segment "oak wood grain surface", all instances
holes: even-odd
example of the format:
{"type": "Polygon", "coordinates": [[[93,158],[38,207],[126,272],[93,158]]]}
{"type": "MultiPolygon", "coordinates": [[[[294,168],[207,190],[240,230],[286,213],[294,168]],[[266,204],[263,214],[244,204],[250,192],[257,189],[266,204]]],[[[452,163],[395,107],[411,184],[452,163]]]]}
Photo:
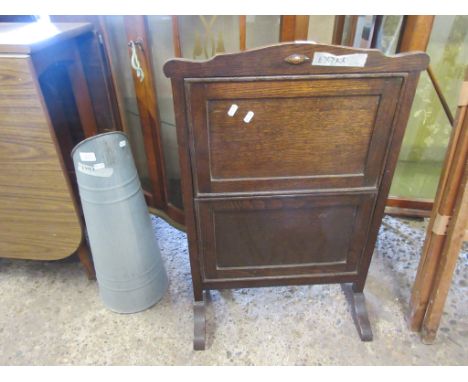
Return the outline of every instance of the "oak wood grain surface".
{"type": "Polygon", "coordinates": [[[317,196],[313,195],[285,195],[232,198],[196,199],[195,203],[198,211],[198,227],[201,233],[201,246],[204,257],[204,275],[206,279],[246,277],[307,275],[312,278],[317,274],[340,272],[357,275],[357,263],[362,253],[370,215],[375,197],[375,192],[365,194],[343,195],[334,194],[317,196]]]}
{"type": "Polygon", "coordinates": [[[424,53],[409,53],[388,57],[376,50],[348,48],[300,42],[281,44],[234,54],[219,55],[206,62],[172,59],[164,65],[165,74],[172,79],[186,219],[195,304],[203,302],[203,289],[322,283],[352,283],[356,304],[353,308],[360,318],[357,324],[362,341],[373,338],[362,294],[420,71],[428,66],[428,56],[424,53]],[[357,54],[366,59],[363,66],[313,65],[314,57],[324,53],[340,56],[357,54]]]}
{"type": "Polygon", "coordinates": [[[377,186],[385,153],[380,146],[391,137],[392,119],[401,86],[401,78],[369,78],[366,82],[355,78],[331,79],[315,78],[311,76],[308,80],[292,80],[253,82],[246,81],[228,82],[195,82],[186,86],[192,113],[189,126],[192,137],[192,165],[195,170],[195,186],[198,194],[213,192],[255,192],[263,190],[281,189],[377,186]],[[239,108],[232,117],[226,115],[232,104],[239,108]],[[242,121],[248,112],[254,113],[249,124],[242,121]],[[333,135],[333,144],[329,143],[333,135]]]}

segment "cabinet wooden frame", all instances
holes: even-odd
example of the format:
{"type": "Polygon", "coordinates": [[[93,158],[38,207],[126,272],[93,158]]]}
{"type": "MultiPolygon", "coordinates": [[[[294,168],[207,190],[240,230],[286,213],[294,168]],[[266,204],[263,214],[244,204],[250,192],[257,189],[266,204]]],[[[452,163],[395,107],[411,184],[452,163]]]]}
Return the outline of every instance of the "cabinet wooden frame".
{"type": "MultiPolygon", "coordinates": [[[[388,57],[377,51],[307,43],[285,43],[239,53],[220,55],[204,62],[179,59],[168,61],[164,67],[165,74],[172,79],[182,178],[182,183],[195,303],[195,349],[204,349],[204,318],[203,307],[204,291],[211,289],[318,283],[353,283],[355,311],[362,340],[370,340],[372,336],[364,308],[363,290],[409,113],[419,74],[428,65],[428,56],[423,53],[411,53],[388,57]],[[209,103],[231,98],[232,103],[240,104],[239,98],[243,95],[252,102],[269,95],[277,97],[288,92],[297,97],[301,91],[310,96],[319,86],[320,80],[327,84],[321,88],[327,97],[332,76],[341,81],[371,83],[380,82],[380,92],[367,87],[368,94],[380,94],[380,102],[388,102],[388,122],[380,125],[373,119],[370,126],[379,126],[372,133],[380,147],[381,161],[376,160],[376,173],[361,183],[346,182],[334,184],[330,172],[318,181],[309,182],[305,178],[295,182],[285,176],[277,176],[262,184],[262,179],[247,179],[253,172],[243,175],[239,172],[241,179],[230,186],[223,185],[213,188],[213,168],[209,158],[213,151],[212,141],[207,147],[209,126],[204,123],[213,117],[213,112],[228,111],[224,103],[220,109],[210,108],[209,103]],[[270,266],[260,258],[249,260],[244,257],[242,261],[255,261],[253,265],[240,266],[238,261],[222,259],[214,246],[214,229],[216,211],[247,211],[263,205],[267,211],[271,203],[289,208],[296,208],[290,205],[319,205],[329,198],[338,206],[347,204],[343,201],[350,196],[364,198],[358,203],[363,212],[348,216],[360,216],[358,225],[366,235],[359,240],[361,250],[355,259],[340,264],[313,264],[317,258],[304,260],[306,266],[290,264],[270,266]],[[364,67],[314,66],[309,61],[320,51],[339,56],[353,54],[365,54],[368,58],[364,67]],[[294,55],[308,58],[295,65],[284,59],[294,55]],[[316,81],[317,88],[302,85],[300,81],[316,81]]],[[[230,232],[228,220],[240,225],[246,218],[238,214],[222,221],[221,231],[230,232]]],[[[289,150],[284,142],[276,148],[278,153],[289,150]]],[[[291,118],[290,125],[294,124],[298,118],[291,118]]],[[[346,94],[347,87],[339,87],[346,94]]],[[[282,214],[271,219],[280,220],[282,214]]],[[[270,258],[273,262],[282,260],[270,258]]],[[[268,171],[276,171],[269,166],[268,171]]],[[[283,108],[279,112],[288,112],[283,108]]]]}
{"type": "Polygon", "coordinates": [[[292,41],[299,40],[307,40],[308,35],[309,17],[308,15],[282,15],[280,21],[280,34],[279,41],[282,42],[292,41]]]}
{"type": "MultiPolygon", "coordinates": [[[[167,186],[165,182],[165,175],[164,156],[162,155],[162,147],[161,126],[157,101],[157,96],[152,67],[152,61],[148,37],[146,20],[144,16],[125,16],[124,22],[127,40],[134,43],[135,51],[140,63],[144,76],[144,81],[140,80],[134,70],[132,70],[132,75],[142,132],[145,152],[147,160],[148,172],[151,184],[151,196],[150,205],[159,209],[164,209],[167,204],[167,186]]],[[[129,61],[133,53],[131,45],[128,47],[129,61]]]]}

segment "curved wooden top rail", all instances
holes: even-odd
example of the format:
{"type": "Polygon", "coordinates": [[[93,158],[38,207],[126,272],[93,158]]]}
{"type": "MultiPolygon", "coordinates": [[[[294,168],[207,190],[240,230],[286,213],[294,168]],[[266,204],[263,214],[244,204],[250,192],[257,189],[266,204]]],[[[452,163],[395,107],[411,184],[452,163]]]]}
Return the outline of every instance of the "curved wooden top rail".
{"type": "Polygon", "coordinates": [[[214,77],[288,75],[328,74],[345,73],[376,73],[420,71],[426,69],[429,63],[429,56],[423,52],[411,52],[403,53],[392,56],[387,56],[377,49],[359,49],[332,45],[318,44],[311,42],[296,42],[277,44],[242,52],[217,55],[207,61],[197,61],[185,59],[173,59],[166,62],[163,69],[166,76],[174,78],[201,77],[210,76],[214,77]],[[365,66],[361,67],[353,66],[331,66],[311,65],[316,53],[327,53],[338,56],[357,54],[363,54],[367,55],[365,66]]]}

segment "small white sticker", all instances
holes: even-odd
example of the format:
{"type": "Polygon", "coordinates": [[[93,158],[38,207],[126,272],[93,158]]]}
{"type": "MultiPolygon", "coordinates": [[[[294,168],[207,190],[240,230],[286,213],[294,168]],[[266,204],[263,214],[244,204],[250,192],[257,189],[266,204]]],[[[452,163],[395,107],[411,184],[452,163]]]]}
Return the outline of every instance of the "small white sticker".
{"type": "Polygon", "coordinates": [[[329,66],[352,67],[364,67],[366,63],[368,55],[359,53],[346,55],[335,55],[330,53],[322,52],[315,52],[312,63],[313,66],[329,66]]]}
{"type": "Polygon", "coordinates": [[[233,103],[228,111],[228,116],[233,117],[237,111],[238,109],[238,105],[234,104],[233,103]]]}
{"type": "Polygon", "coordinates": [[[79,155],[80,155],[80,159],[85,162],[96,161],[96,157],[94,152],[80,152],[79,155]]]}
{"type": "Polygon", "coordinates": [[[102,169],[106,167],[104,163],[96,163],[98,164],[94,164],[93,167],[96,170],[102,169]]]}
{"type": "MultiPolygon", "coordinates": [[[[113,168],[100,168],[96,169],[94,166],[88,165],[78,162],[78,171],[91,176],[100,177],[108,177],[112,176],[113,172],[113,168]]],[[[99,165],[101,164],[96,164],[99,165]]]]}
{"type": "Polygon", "coordinates": [[[250,111],[249,111],[244,118],[244,122],[247,123],[249,123],[252,119],[254,115],[254,112],[250,111]]]}
{"type": "Polygon", "coordinates": [[[126,146],[126,142],[127,141],[123,140],[119,142],[119,147],[121,147],[122,148],[126,146]]]}

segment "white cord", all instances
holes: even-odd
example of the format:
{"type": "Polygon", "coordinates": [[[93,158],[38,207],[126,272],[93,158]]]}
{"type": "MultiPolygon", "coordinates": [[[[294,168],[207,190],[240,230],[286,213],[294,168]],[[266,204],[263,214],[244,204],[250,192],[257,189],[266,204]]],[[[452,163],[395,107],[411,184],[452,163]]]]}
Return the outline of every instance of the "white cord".
{"type": "Polygon", "coordinates": [[[132,51],[131,60],[131,64],[132,68],[136,71],[136,74],[140,81],[141,82],[143,82],[145,76],[144,75],[143,69],[141,67],[136,50],[136,47],[134,41],[130,41],[129,43],[131,47],[132,51]]]}

